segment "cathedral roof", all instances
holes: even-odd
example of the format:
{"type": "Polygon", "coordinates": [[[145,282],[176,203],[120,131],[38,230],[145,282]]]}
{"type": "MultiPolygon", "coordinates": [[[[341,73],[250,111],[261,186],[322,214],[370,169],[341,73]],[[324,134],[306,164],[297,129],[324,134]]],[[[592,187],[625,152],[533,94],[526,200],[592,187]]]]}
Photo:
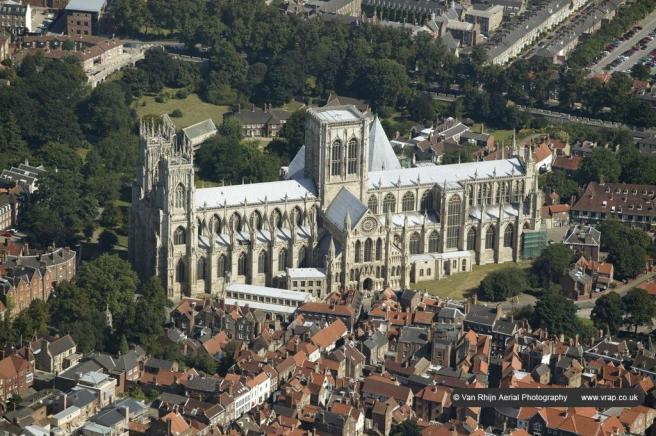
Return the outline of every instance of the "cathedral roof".
{"type": "Polygon", "coordinates": [[[405,186],[415,186],[419,184],[437,184],[442,185],[445,181],[449,184],[456,184],[461,181],[478,179],[479,180],[507,177],[524,174],[524,168],[517,158],[500,160],[483,161],[445,165],[429,165],[391,170],[369,172],[369,189],[405,186]]]}
{"type": "Polygon", "coordinates": [[[197,189],[195,197],[196,203],[196,208],[201,208],[205,207],[212,208],[221,207],[225,204],[227,206],[234,206],[243,205],[244,201],[248,204],[264,204],[265,201],[270,203],[287,201],[297,201],[306,198],[312,200],[316,198],[314,184],[310,179],[300,179],[296,180],[289,180],[259,183],[206,188],[197,189]]]}
{"type": "Polygon", "coordinates": [[[305,159],[305,144],[299,150],[288,166],[288,172],[286,178],[289,179],[301,179],[304,177],[305,159]]]}
{"type": "Polygon", "coordinates": [[[401,166],[395,153],[382,126],[378,117],[376,116],[372,124],[369,134],[369,171],[380,171],[385,170],[400,169],[401,166]]]}
{"type": "Polygon", "coordinates": [[[325,216],[335,227],[341,231],[344,230],[344,224],[347,213],[353,225],[357,224],[361,217],[365,214],[368,209],[364,204],[347,189],[343,187],[331,203],[326,212],[325,216]]]}

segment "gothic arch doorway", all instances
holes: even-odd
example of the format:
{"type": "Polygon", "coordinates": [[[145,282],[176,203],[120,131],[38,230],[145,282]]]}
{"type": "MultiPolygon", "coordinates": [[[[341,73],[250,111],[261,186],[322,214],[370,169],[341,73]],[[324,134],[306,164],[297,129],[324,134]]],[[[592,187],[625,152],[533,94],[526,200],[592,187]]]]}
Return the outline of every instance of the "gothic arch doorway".
{"type": "Polygon", "coordinates": [[[374,286],[374,283],[372,279],[370,278],[366,278],[363,283],[363,289],[368,291],[372,291],[374,286]]]}

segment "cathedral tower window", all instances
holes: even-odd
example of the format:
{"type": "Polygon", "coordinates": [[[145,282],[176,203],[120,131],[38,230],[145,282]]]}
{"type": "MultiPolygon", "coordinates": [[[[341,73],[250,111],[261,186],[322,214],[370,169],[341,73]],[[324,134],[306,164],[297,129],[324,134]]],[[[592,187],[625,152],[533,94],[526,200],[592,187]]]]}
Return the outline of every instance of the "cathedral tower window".
{"type": "Polygon", "coordinates": [[[287,250],[283,248],[283,249],[280,250],[278,257],[278,270],[281,271],[285,271],[287,264],[287,250]]]}
{"type": "Polygon", "coordinates": [[[467,250],[475,250],[476,238],[476,229],[472,227],[473,228],[470,228],[467,234],[467,250]]]}
{"type": "Polygon", "coordinates": [[[495,244],[496,232],[494,226],[490,226],[487,230],[486,232],[485,241],[485,248],[488,249],[493,249],[495,248],[495,244]]]}
{"type": "Polygon", "coordinates": [[[337,140],[333,142],[331,153],[331,176],[337,176],[341,174],[342,154],[342,144],[340,140],[337,140]]]}
{"type": "Polygon", "coordinates": [[[433,210],[434,207],[433,202],[433,198],[432,191],[428,190],[423,193],[421,199],[421,205],[420,203],[421,212],[425,212],[433,210]]]}
{"type": "Polygon", "coordinates": [[[439,251],[439,233],[436,231],[434,231],[430,234],[429,239],[429,252],[434,253],[439,251]]]}
{"type": "Polygon", "coordinates": [[[394,213],[395,211],[396,200],[393,194],[392,193],[388,193],[384,198],[383,205],[383,212],[385,213],[389,212],[394,213]]]}
{"type": "Polygon", "coordinates": [[[372,254],[373,242],[370,238],[365,241],[364,248],[364,261],[367,262],[371,262],[372,260],[372,254]]]}
{"type": "Polygon", "coordinates": [[[514,231],[514,227],[512,224],[508,224],[505,229],[504,232],[504,247],[508,247],[512,248],[513,247],[515,234],[514,231]]]}
{"type": "Polygon", "coordinates": [[[402,202],[402,209],[404,212],[409,211],[414,211],[415,209],[415,198],[413,193],[411,192],[407,192],[403,195],[402,202]]]}
{"type": "Polygon", "coordinates": [[[460,236],[461,206],[461,200],[458,195],[454,195],[448,200],[447,217],[447,248],[457,248],[458,246],[460,236]]]}
{"type": "Polygon", "coordinates": [[[184,228],[185,227],[180,226],[175,230],[174,235],[174,244],[177,245],[184,245],[186,242],[186,232],[184,228]]]}
{"type": "Polygon", "coordinates": [[[410,236],[409,245],[409,250],[410,254],[419,254],[421,251],[420,235],[416,232],[410,236]]]}
{"type": "Polygon", "coordinates": [[[244,252],[239,255],[238,262],[238,275],[240,275],[244,276],[248,274],[248,267],[247,256],[244,252]]]}
{"type": "Polygon", "coordinates": [[[377,214],[378,212],[378,201],[375,195],[371,195],[368,200],[368,207],[371,211],[372,213],[377,214]]]}
{"type": "Polygon", "coordinates": [[[348,146],[348,151],[347,174],[357,174],[358,152],[358,141],[354,138],[349,141],[348,146]]]}
{"type": "Polygon", "coordinates": [[[259,252],[258,259],[258,273],[263,274],[267,272],[267,255],[266,251],[263,250],[259,252]]]}
{"type": "Polygon", "coordinates": [[[185,188],[183,184],[178,184],[176,188],[175,187],[174,202],[174,206],[177,208],[184,208],[185,206],[185,188]]]}

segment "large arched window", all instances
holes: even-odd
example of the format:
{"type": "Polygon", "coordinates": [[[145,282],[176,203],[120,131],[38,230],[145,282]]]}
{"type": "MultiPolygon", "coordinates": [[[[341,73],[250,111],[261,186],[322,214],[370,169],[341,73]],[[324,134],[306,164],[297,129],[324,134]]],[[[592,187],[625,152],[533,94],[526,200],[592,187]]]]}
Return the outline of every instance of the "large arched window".
{"type": "Polygon", "coordinates": [[[508,224],[505,229],[504,232],[504,247],[513,247],[514,243],[514,239],[515,235],[514,231],[514,227],[512,224],[508,224]]]}
{"type": "Polygon", "coordinates": [[[357,263],[361,262],[361,243],[358,239],[355,243],[354,254],[354,258],[356,263],[357,263]]]}
{"type": "Polygon", "coordinates": [[[178,262],[176,269],[176,282],[179,283],[184,283],[186,278],[186,266],[183,260],[181,258],[178,262]]]}
{"type": "Polygon", "coordinates": [[[503,196],[504,202],[505,202],[509,203],[511,200],[511,181],[506,181],[508,182],[505,182],[503,186],[504,186],[503,196]]]}
{"type": "Polygon", "coordinates": [[[375,195],[371,195],[368,200],[368,207],[371,211],[372,213],[377,214],[378,212],[378,203],[377,199],[375,195]]]}
{"type": "Polygon", "coordinates": [[[240,214],[236,212],[231,216],[230,221],[231,228],[235,231],[241,232],[242,230],[242,222],[240,214]]]}
{"type": "Polygon", "coordinates": [[[301,207],[295,207],[293,210],[293,217],[294,221],[297,226],[302,226],[303,220],[303,211],[299,208],[301,207]]]}
{"type": "Polygon", "coordinates": [[[259,252],[258,259],[258,273],[263,274],[267,272],[267,255],[266,251],[263,250],[259,252]]]}
{"type": "Polygon", "coordinates": [[[383,202],[383,212],[385,213],[389,212],[393,213],[395,212],[395,208],[396,202],[394,195],[391,193],[389,193],[385,195],[383,202]]]}
{"type": "Polygon", "coordinates": [[[176,208],[184,208],[185,206],[185,188],[183,184],[178,184],[176,188],[175,189],[174,200],[174,204],[176,208]]]}
{"type": "Polygon", "coordinates": [[[409,250],[410,254],[418,254],[421,252],[421,248],[420,235],[416,232],[410,236],[409,243],[409,250]]]}
{"type": "Polygon", "coordinates": [[[423,193],[421,199],[421,205],[420,203],[421,212],[424,212],[433,210],[433,196],[432,191],[428,190],[423,193]]]}
{"type": "Polygon", "coordinates": [[[241,252],[238,258],[238,275],[240,275],[244,276],[248,274],[248,261],[246,253],[241,252]]]}
{"type": "Polygon", "coordinates": [[[475,250],[476,244],[476,229],[472,227],[473,228],[470,228],[467,234],[467,250],[475,250]]]}
{"type": "Polygon", "coordinates": [[[501,202],[501,199],[503,187],[503,182],[495,184],[496,191],[495,192],[495,204],[497,204],[501,202]]]}
{"type": "Polygon", "coordinates": [[[347,174],[353,174],[357,173],[358,149],[358,141],[354,138],[349,141],[348,146],[348,151],[347,174]]]}
{"type": "Polygon", "coordinates": [[[429,236],[429,252],[434,253],[439,251],[439,234],[437,231],[433,231],[429,236]]]}
{"type": "Polygon", "coordinates": [[[524,181],[518,181],[516,185],[515,189],[513,192],[514,201],[519,203],[524,194],[524,181]]]}
{"type": "Polygon", "coordinates": [[[177,245],[184,245],[186,242],[186,230],[181,226],[175,230],[174,235],[174,244],[177,245]]]}
{"type": "Polygon", "coordinates": [[[205,280],[206,278],[206,260],[204,257],[200,257],[197,262],[197,279],[200,280],[205,280]]]}
{"type": "Polygon", "coordinates": [[[378,238],[376,242],[376,260],[378,261],[382,259],[382,239],[380,238],[378,238]]]}
{"type": "Polygon", "coordinates": [[[224,277],[227,269],[227,260],[226,256],[222,254],[218,257],[217,266],[217,277],[224,277]]]}
{"type": "Polygon", "coordinates": [[[307,251],[306,247],[301,247],[299,248],[298,257],[298,267],[301,268],[308,266],[306,261],[307,259],[306,253],[307,255],[307,251]]]}
{"type": "Polygon", "coordinates": [[[331,175],[336,176],[341,174],[342,147],[342,144],[340,140],[337,140],[333,142],[331,154],[331,175]]]}
{"type": "Polygon", "coordinates": [[[404,212],[407,211],[414,211],[415,209],[415,197],[413,193],[411,192],[407,192],[403,195],[402,202],[402,209],[404,212]]]}
{"type": "Polygon", "coordinates": [[[494,226],[490,226],[487,230],[486,232],[485,241],[485,248],[488,249],[493,249],[495,248],[495,244],[496,232],[494,226]]]}
{"type": "Polygon", "coordinates": [[[364,247],[364,261],[367,262],[371,262],[372,260],[373,245],[373,241],[371,239],[367,239],[365,242],[364,247]]]}
{"type": "Polygon", "coordinates": [[[458,246],[460,236],[461,206],[461,198],[457,195],[453,195],[449,200],[447,210],[447,248],[457,248],[458,246]]]}
{"type": "Polygon", "coordinates": [[[284,249],[281,249],[278,255],[278,270],[281,271],[285,271],[287,264],[287,250],[283,248],[284,249]]]}
{"type": "Polygon", "coordinates": [[[471,206],[473,206],[475,201],[474,188],[474,186],[472,185],[468,185],[467,191],[468,203],[471,206]]]}
{"type": "Polygon", "coordinates": [[[491,204],[492,198],[492,187],[489,183],[487,184],[482,185],[483,195],[483,199],[486,204],[491,204]]]}

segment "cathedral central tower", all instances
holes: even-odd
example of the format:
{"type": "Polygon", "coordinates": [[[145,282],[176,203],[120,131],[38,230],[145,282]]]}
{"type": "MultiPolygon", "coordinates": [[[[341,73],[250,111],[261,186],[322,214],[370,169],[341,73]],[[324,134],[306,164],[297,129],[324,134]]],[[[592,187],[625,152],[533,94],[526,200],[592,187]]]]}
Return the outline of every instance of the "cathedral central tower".
{"type": "Polygon", "coordinates": [[[305,135],[306,153],[305,160],[305,176],[313,180],[318,191],[318,195],[323,210],[329,205],[343,186],[362,202],[366,196],[368,185],[368,173],[369,131],[372,119],[369,113],[363,114],[353,106],[333,106],[309,110],[307,116],[305,135]]]}

